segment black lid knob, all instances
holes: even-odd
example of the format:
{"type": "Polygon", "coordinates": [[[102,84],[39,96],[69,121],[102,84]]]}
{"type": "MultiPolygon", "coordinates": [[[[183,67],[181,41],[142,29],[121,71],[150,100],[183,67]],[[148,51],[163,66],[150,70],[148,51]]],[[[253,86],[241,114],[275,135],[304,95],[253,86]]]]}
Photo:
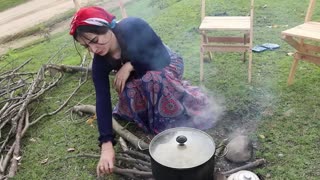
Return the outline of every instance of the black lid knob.
{"type": "Polygon", "coordinates": [[[177,137],[176,140],[179,144],[180,145],[185,145],[183,144],[187,141],[187,137],[185,136],[181,135],[177,137]]]}

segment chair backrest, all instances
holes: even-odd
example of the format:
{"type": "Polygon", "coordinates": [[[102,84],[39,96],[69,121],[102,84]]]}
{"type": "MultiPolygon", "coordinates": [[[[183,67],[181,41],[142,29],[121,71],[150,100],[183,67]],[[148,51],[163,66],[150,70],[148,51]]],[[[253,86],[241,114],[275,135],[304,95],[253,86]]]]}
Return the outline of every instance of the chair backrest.
{"type": "Polygon", "coordinates": [[[311,21],[312,19],[313,12],[315,7],[316,1],[317,0],[310,0],[309,5],[305,18],[305,22],[311,21]]]}
{"type": "MultiPolygon", "coordinates": [[[[203,20],[205,16],[206,4],[206,0],[201,0],[201,20],[203,20]]],[[[254,0],[249,0],[251,1],[250,4],[250,17],[252,18],[251,21],[252,22],[253,22],[254,4],[254,0]]],[[[316,0],[312,0],[310,1],[314,1],[316,0]]]]}

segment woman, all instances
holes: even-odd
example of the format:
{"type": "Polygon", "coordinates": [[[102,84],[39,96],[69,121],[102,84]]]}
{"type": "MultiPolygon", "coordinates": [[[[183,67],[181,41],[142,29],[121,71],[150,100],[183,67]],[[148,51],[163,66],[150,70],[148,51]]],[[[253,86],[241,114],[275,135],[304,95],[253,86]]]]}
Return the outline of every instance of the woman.
{"type": "Polygon", "coordinates": [[[207,115],[209,106],[208,97],[199,91],[199,88],[189,85],[182,80],[183,68],[183,63],[182,58],[165,46],[157,35],[149,25],[141,19],[132,17],[126,18],[117,23],[114,16],[103,9],[98,7],[87,7],[79,10],[75,15],[72,21],[70,33],[76,41],[94,53],[94,57],[92,67],[92,72],[96,95],[96,109],[99,132],[100,133],[99,140],[101,144],[101,156],[97,168],[97,174],[102,175],[113,171],[115,160],[115,153],[113,147],[114,138],[112,131],[112,115],[117,118],[133,121],[141,128],[150,133],[156,134],[168,128],[180,126],[186,126],[204,129],[211,127],[211,123],[207,115]],[[108,75],[112,71],[117,71],[112,84],[118,93],[119,101],[113,111],[111,106],[110,88],[108,75]]]}

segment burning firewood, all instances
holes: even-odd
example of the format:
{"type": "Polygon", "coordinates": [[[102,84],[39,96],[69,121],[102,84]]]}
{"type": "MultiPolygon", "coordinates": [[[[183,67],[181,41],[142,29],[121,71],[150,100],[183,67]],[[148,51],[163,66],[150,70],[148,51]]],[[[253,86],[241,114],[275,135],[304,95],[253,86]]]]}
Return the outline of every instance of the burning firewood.
{"type": "Polygon", "coordinates": [[[266,160],[264,159],[257,159],[259,160],[255,160],[254,162],[251,162],[243,166],[241,166],[231,170],[220,173],[224,175],[229,175],[233,173],[237,172],[241,170],[245,170],[257,167],[266,163],[266,160]]]}

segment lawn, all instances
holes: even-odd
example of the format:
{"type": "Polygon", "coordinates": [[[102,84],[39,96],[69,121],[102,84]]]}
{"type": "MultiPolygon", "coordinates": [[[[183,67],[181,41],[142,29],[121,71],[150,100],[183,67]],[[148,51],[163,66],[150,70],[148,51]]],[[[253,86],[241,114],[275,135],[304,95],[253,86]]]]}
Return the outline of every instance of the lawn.
{"type": "MultiPolygon", "coordinates": [[[[299,63],[293,86],[287,86],[286,82],[293,58],[287,54],[295,50],[281,40],[281,31],[302,23],[307,9],[308,1],[275,0],[255,1],[254,34],[254,44],[273,43],[280,44],[280,49],[253,54],[252,83],[247,83],[247,62],[243,63],[241,54],[233,53],[215,54],[214,61],[205,63],[205,81],[201,84],[219,100],[223,100],[226,111],[221,120],[209,131],[215,138],[217,142],[239,131],[248,135],[254,140],[256,149],[255,158],[266,158],[268,164],[253,171],[266,179],[320,179],[320,157],[318,152],[320,148],[320,89],[320,70],[318,66],[304,62],[299,63]]],[[[95,167],[98,159],[78,158],[64,159],[68,156],[82,153],[95,154],[100,153],[97,144],[97,125],[91,126],[85,123],[87,117],[79,117],[70,113],[69,108],[79,103],[86,104],[95,104],[92,82],[88,81],[81,89],[68,105],[59,114],[44,119],[30,129],[23,140],[22,154],[18,174],[14,179],[95,179],[95,167]],[[68,152],[67,148],[75,148],[75,152],[68,152]],[[42,163],[47,159],[48,163],[42,163]]],[[[125,6],[129,15],[141,17],[148,21],[165,43],[184,57],[185,63],[185,69],[184,78],[195,85],[200,85],[199,78],[199,50],[200,36],[197,30],[200,22],[200,1],[190,0],[136,0],[125,6]]],[[[53,63],[78,65],[81,61],[73,45],[73,40],[66,32],[53,36],[50,41],[43,41],[19,50],[12,50],[0,59],[0,72],[16,66],[30,57],[34,57],[32,63],[26,67],[25,71],[36,70],[50,59],[53,63]],[[52,57],[59,50],[59,54],[52,57]]],[[[43,97],[38,106],[33,108],[34,112],[31,118],[35,118],[44,112],[49,111],[59,105],[72,91],[77,84],[79,77],[75,75],[66,75],[58,86],[43,97]]],[[[207,7],[207,13],[211,15],[222,13],[234,15],[245,12],[249,6],[241,0],[208,0],[207,7]]],[[[319,20],[319,4],[316,8],[314,18],[319,20]]],[[[110,176],[105,179],[120,179],[115,176],[110,176]]],[[[114,95],[113,104],[118,99],[114,95]]],[[[113,12],[119,16],[118,11],[113,12]]]]}

